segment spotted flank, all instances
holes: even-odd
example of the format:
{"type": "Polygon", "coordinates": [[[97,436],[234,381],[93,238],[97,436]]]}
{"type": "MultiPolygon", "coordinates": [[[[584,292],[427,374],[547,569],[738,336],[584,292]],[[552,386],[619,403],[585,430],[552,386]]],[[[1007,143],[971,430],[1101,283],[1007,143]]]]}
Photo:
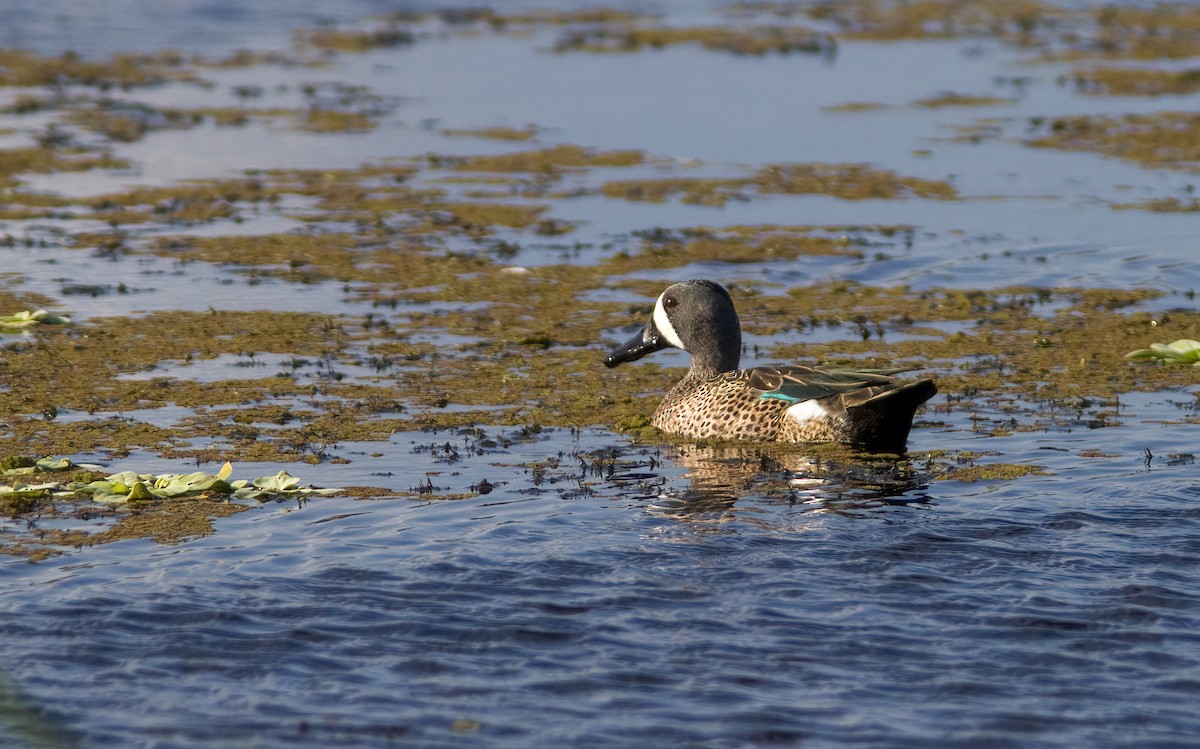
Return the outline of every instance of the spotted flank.
{"type": "Polygon", "coordinates": [[[799,366],[738,369],[741,347],[740,323],[728,292],[715,282],[698,280],[672,285],[659,296],[650,319],[633,339],[609,353],[604,363],[612,368],[666,347],[678,347],[693,355],[689,373],[667,393],[650,422],[663,431],[694,439],[712,438],[754,441],[839,442],[882,451],[903,452],[916,409],[937,392],[931,379],[903,381],[893,377],[899,370],[838,370],[799,366]]]}

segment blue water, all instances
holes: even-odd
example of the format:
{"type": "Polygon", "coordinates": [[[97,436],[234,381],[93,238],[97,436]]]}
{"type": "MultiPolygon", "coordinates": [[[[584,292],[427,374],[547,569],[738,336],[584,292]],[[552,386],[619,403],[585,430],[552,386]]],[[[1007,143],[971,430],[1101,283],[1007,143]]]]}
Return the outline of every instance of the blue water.
{"type": "MultiPolygon", "coordinates": [[[[538,476],[526,469],[490,468],[497,492],[458,502],[314,500],[302,507],[269,505],[220,521],[217,534],[173,548],[128,541],[40,564],[7,563],[0,630],[7,671],[47,722],[69,732],[39,746],[864,746],[1190,746],[1200,728],[1194,705],[1200,682],[1200,495],[1195,464],[1168,465],[1169,443],[1148,443],[1164,456],[1151,461],[1110,428],[1093,435],[1009,437],[1008,449],[1039,454],[1053,475],[1000,484],[929,480],[920,467],[873,496],[863,491],[863,466],[826,467],[827,482],[780,487],[744,483],[760,466],[758,452],[689,457],[628,447],[600,476],[568,460],[538,476]],[[1121,451],[1106,459],[1080,457],[1085,449],[1121,451]],[[722,502],[721,486],[736,492],[736,502],[722,502]],[[672,460],[691,463],[690,479],[672,460]]],[[[568,437],[552,431],[541,440],[489,458],[495,464],[550,457],[568,437]]],[[[1140,410],[1158,416],[1173,407],[1148,397],[1140,410]]],[[[582,448],[604,435],[584,432],[582,448]]]]}
{"type": "MultiPolygon", "coordinates": [[[[730,747],[1196,747],[1200,741],[1200,477],[1195,389],[1125,395],[1113,427],[1089,429],[1097,405],[1046,430],[991,437],[988,423],[1038,422],[1038,403],[1011,412],[981,398],[975,413],[934,399],[913,431],[909,461],[813,460],[784,451],[643,447],[611,431],[557,429],[473,452],[471,435],[419,432],[337,449],[350,463],[287,467],[310,483],[408,490],[431,482],[449,496],[490,481],[491,493],[455,501],[319,499],[262,505],[216,522],[214,534],[170,547],[139,540],[73,550],[38,563],[0,557],[0,746],[24,747],[730,747]],[[941,480],[949,469],[972,463],[1035,466],[1039,472],[1006,481],[941,480]]],[[[1029,150],[1019,140],[1031,115],[1196,108],[1197,96],[1142,100],[1088,99],[1056,83],[1065,65],[1023,66],[1021,53],[987,41],[843,45],[835,61],[804,56],[740,58],[683,47],[628,56],[551,55],[552,33],[453,36],[334,61],[321,70],[274,68],[213,72],[214,89],[171,85],[130,95],[164,105],[235,103],[234,85],[259,83],[269,92],[315,80],[364,84],[397,106],[373,133],[325,136],[260,126],[164,131],[114,149],[136,167],[113,173],[30,175],[31,187],[74,195],[271,168],[350,168],[375,159],[573,144],[648,149],[652,175],[740,173],[774,161],[863,161],[916,176],[954,179],[968,201],[841,201],[825,196],[771,196],[718,208],[676,204],[633,204],[594,196],[551,201],[553,217],[579,222],[577,263],[636,245],[629,232],[656,227],[786,224],[914,225],[913,243],[882,246],[883,257],[698,264],[686,273],[797,285],[839,280],[917,287],[1085,286],[1161,289],[1169,294],[1143,308],[1194,307],[1196,216],[1113,210],[1106,203],[1179,194],[1191,176],[1082,154],[1029,150]],[[1033,79],[1014,105],[930,111],[906,103],[941,92],[994,93],[996,76],[1020,74],[1033,79]],[[439,129],[534,123],[541,134],[533,145],[446,138],[439,129]],[[998,116],[1007,136],[977,144],[949,142],[954,126],[998,116]],[[895,108],[847,115],[825,107],[865,99],[895,108]]],[[[292,4],[43,2],[37,8],[0,7],[0,44],[95,55],[176,47],[218,57],[239,47],[286,48],[291,27],[393,9],[384,3],[292,4]]],[[[138,293],[63,300],[77,318],[166,309],[299,309],[360,316],[368,309],[335,283],[303,287],[266,279],[252,291],[230,269],[137,256],[111,261],[72,250],[61,234],[97,228],[4,222],[0,232],[46,240],[33,261],[27,248],[0,249],[15,286],[61,299],[65,283],[130,284],[138,293]]],[[[195,229],[196,233],[275,232],[303,225],[285,209],[195,229]]],[[[206,380],[246,376],[228,357],[193,365],[167,363],[151,374],[206,380]]],[[[517,263],[558,262],[564,252],[525,235],[517,263]]],[[[178,461],[136,452],[113,470],[179,471],[178,461]]],[[[30,135],[29,121],[0,114],[2,148],[30,135]]],[[[184,417],[179,408],[126,415],[166,426],[184,417]]],[[[702,12],[681,3],[663,4],[677,21],[702,12]]],[[[239,473],[274,474],[279,465],[239,465],[239,473]]],[[[3,518],[5,534],[29,520],[3,518]]]]}

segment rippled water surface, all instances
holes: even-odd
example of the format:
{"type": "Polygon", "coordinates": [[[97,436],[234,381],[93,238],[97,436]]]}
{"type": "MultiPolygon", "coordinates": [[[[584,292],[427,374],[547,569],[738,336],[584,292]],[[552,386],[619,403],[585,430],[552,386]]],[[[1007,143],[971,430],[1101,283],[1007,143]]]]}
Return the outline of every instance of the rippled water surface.
{"type": "MultiPolygon", "coordinates": [[[[757,454],[623,452],[596,474],[565,462],[539,476],[504,464],[555,457],[562,443],[597,444],[604,434],[557,434],[489,456],[499,488],[476,499],[444,503],[313,501],[301,507],[268,505],[222,521],[217,534],[175,548],[134,541],[90,550],[62,562],[5,565],[3,637],[8,674],[54,738],[30,744],[103,746],[446,745],[843,745],[1186,746],[1195,738],[1200,596],[1194,573],[1200,554],[1200,508],[1194,467],[1149,462],[1111,428],[1095,435],[1029,436],[1015,450],[1041,451],[1054,474],[1002,486],[922,481],[918,465],[903,482],[886,469],[874,497],[827,465],[826,478],[769,487],[744,483],[762,467],[757,454]],[[1083,446],[1120,454],[1104,461],[1077,456],[1083,446]]],[[[431,439],[428,435],[396,435],[397,447],[431,439]]]]}
{"type": "MultiPolygon", "coordinates": [[[[779,449],[644,445],[600,428],[401,431],[386,441],[340,445],[345,461],[294,468],[315,485],[378,487],[465,499],[322,499],[266,503],[215,521],[215,533],[172,546],[136,539],[78,549],[38,562],[0,556],[0,747],[537,746],[1189,747],[1200,741],[1200,473],[1197,464],[1195,387],[1124,395],[1109,419],[1088,403],[1049,426],[1001,434],[985,427],[1017,419],[997,404],[969,414],[937,397],[916,423],[908,458],[822,457],[779,449]],[[1019,470],[999,481],[949,469],[1001,463],[1019,470]]],[[[688,47],[612,56],[551,56],[552,34],[528,36],[456,35],[335,60],[318,72],[273,68],[216,72],[213,90],[168,86],[144,94],[160,105],[223,97],[248,78],[352,80],[399,104],[375,131],[352,135],[202,128],[157,133],[119,148],[132,170],[30,176],[33,187],[69,195],[274,168],[347,168],[382,158],[529,147],[444,137],[439,128],[536,124],[556,142],[643,149],[666,160],[641,170],[686,170],[693,160],[717,172],[776,162],[867,162],[928,179],[952,179],[968,200],[843,201],[827,196],[773,196],[720,207],[579,198],[553,205],[551,214],[577,223],[575,263],[591,263],[646,228],[736,224],[915,225],[914,237],[874,256],[688,265],[678,275],[799,285],[843,281],[918,289],[1091,286],[1165,291],[1138,312],[1195,307],[1197,215],[1111,209],[1109,202],[1178,193],[1195,175],[1020,145],[1021,121],[1039,114],[1195,108],[1196,96],[1143,100],[1081,97],[1056,82],[1065,66],[1024,64],[1021,54],[992,40],[842,43],[837,56],[734,57],[688,47]],[[940,91],[987,93],[1018,74],[1033,78],[1009,104],[936,112],[907,104],[940,91]],[[1010,135],[977,143],[950,141],[953,127],[994,115],[1010,135]],[[850,101],[875,101],[893,108],[847,114],[828,109],[850,101]]],[[[332,17],[348,24],[391,5],[324,3],[311,12],[178,2],[95,6],[50,3],[42,10],[0,9],[0,44],[94,53],[175,47],[207,54],[285,45],[290,28],[332,17]]],[[[0,249],[21,288],[61,298],[68,284],[136,285],[137,293],[69,297],[78,319],[161,310],[258,309],[368,312],[342,283],[291,284],[266,278],[252,293],[228,267],[141,256],[112,261],[50,243],[34,262],[17,247],[0,249]]],[[[280,356],[167,363],[128,379],[224,380],[288,366],[280,356]]],[[[301,221],[271,212],[192,233],[268,233],[300,227],[301,221]]],[[[530,240],[515,261],[530,266],[563,261],[563,245],[530,240]]],[[[148,451],[105,462],[144,471],[188,470],[148,451]]],[[[0,228],[18,236],[50,236],[45,223],[12,221],[0,228]]],[[[170,425],[181,408],[126,416],[170,425]]],[[[703,11],[669,2],[661,7],[683,21],[703,11]]],[[[1062,406],[1020,403],[1022,418],[1062,406]]],[[[266,463],[238,466],[258,476],[280,468],[266,463]]]]}

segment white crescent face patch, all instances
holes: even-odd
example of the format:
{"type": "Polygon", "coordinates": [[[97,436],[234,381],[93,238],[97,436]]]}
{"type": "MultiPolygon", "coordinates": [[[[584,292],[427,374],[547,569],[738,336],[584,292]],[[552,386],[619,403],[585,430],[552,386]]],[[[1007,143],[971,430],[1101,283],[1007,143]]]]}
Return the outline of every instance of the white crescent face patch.
{"type": "Polygon", "coordinates": [[[663,297],[667,293],[664,291],[659,297],[656,302],[652,318],[654,326],[668,343],[675,347],[687,351],[675,330],[663,305],[663,297]]]}

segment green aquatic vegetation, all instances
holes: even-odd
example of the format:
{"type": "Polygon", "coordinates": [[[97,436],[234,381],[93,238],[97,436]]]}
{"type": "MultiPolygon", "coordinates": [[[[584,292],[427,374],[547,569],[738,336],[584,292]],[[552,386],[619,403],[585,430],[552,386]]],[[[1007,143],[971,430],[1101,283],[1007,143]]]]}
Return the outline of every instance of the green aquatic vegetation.
{"type": "Polygon", "coordinates": [[[1066,78],[1081,92],[1092,95],[1152,96],[1192,94],[1200,90],[1200,68],[1191,68],[1183,70],[1167,70],[1148,68],[1114,67],[1093,67],[1075,71],[1066,78]]]}
{"type": "Polygon", "coordinates": [[[449,11],[449,18],[444,10],[440,15],[446,22],[485,22],[496,28],[502,29],[512,25],[561,25],[619,23],[628,23],[655,18],[651,15],[630,12],[613,8],[599,7],[573,10],[540,9],[528,12],[503,13],[487,8],[468,8],[449,11]]]}
{"type": "Polygon", "coordinates": [[[310,48],[326,52],[338,52],[361,53],[376,49],[392,48],[413,43],[415,38],[411,31],[394,24],[382,28],[367,30],[343,30],[331,28],[308,29],[295,32],[295,39],[298,46],[310,48]]]}
{"type": "MultiPolygon", "coordinates": [[[[650,439],[654,433],[638,426],[678,374],[650,362],[617,374],[597,365],[613,329],[639,324],[647,306],[580,301],[588,290],[614,285],[610,278],[638,267],[674,267],[701,257],[760,252],[773,238],[785,237],[787,252],[809,250],[800,227],[728,227],[647,236],[646,249],[677,244],[690,249],[660,266],[660,257],[613,259],[598,266],[543,266],[517,274],[494,268],[452,274],[419,286],[375,282],[407,302],[472,300],[473,308],[424,313],[419,306],[381,326],[345,319],[272,313],[158,313],[136,321],[116,318],[87,323],[77,334],[52,336],[14,349],[3,360],[13,381],[36,380],[31,372],[52,372],[52,377],[29,388],[0,394],[0,415],[10,429],[2,444],[49,453],[126,452],[138,446],[168,457],[204,460],[335,460],[338,443],[383,439],[396,430],[475,425],[620,425],[650,439]],[[327,362],[330,374],[340,363],[381,362],[375,377],[329,378],[317,385],[274,373],[257,379],[196,382],[176,377],[122,381],[120,374],[219,354],[272,350],[327,362]],[[128,419],[54,420],[27,417],[49,404],[69,410],[108,412],[176,405],[194,410],[171,428],[128,419]],[[442,332],[465,339],[451,347],[409,342],[410,335],[435,336],[442,332]],[[206,437],[202,447],[188,441],[206,437]]],[[[911,291],[844,283],[793,289],[791,294],[756,295],[752,287],[738,289],[738,305],[748,332],[764,335],[819,326],[846,326],[846,341],[771,347],[770,358],[934,367],[951,409],[1013,397],[1063,404],[1048,415],[1014,412],[1014,430],[1072,417],[1070,404],[1082,396],[1105,399],[1128,390],[1178,386],[1181,380],[1167,368],[1123,368],[1110,353],[1144,334],[1146,321],[1123,310],[1154,293],[1098,290],[1054,291],[1032,289],[911,291]],[[974,326],[954,335],[888,341],[887,332],[908,329],[918,320],[929,330],[940,321],[972,321],[974,326]]],[[[833,227],[814,231],[816,251],[853,252],[857,240],[841,241],[833,227]]],[[[638,280],[615,283],[652,301],[662,281],[638,280]]],[[[1192,325],[1195,317],[1179,311],[1159,327],[1192,325]]],[[[878,234],[902,242],[904,232],[883,227],[878,234]]],[[[313,366],[297,359],[297,374],[313,366]]]]}
{"type": "MultiPolygon", "coordinates": [[[[0,175],[0,220],[11,220],[15,221],[51,218],[69,218],[71,213],[59,209],[70,207],[71,202],[64,198],[46,193],[35,193],[4,186],[5,180],[0,175]]],[[[0,235],[0,240],[10,244],[14,241],[10,235],[0,235]]]]}
{"type": "Polygon", "coordinates": [[[661,202],[678,195],[685,203],[720,206],[730,199],[747,200],[754,194],[825,194],[848,200],[869,199],[895,199],[911,197],[939,199],[957,199],[957,189],[949,182],[901,176],[892,171],[876,169],[864,164],[832,164],[806,163],[767,165],[751,176],[728,178],[685,178],[643,179],[608,181],[601,186],[601,193],[609,197],[638,201],[661,202]]]}
{"type": "Polygon", "coordinates": [[[477,227],[486,229],[490,227],[501,226],[516,228],[525,228],[537,222],[548,207],[544,205],[524,205],[476,202],[478,203],[442,203],[438,207],[451,213],[455,221],[468,229],[477,227]]]}
{"type": "Polygon", "coordinates": [[[1200,19],[1192,2],[1160,2],[1144,6],[1136,5],[1122,7],[1115,4],[1107,4],[1091,9],[1090,13],[1094,26],[1084,44],[1075,45],[1075,56],[1144,59],[1182,59],[1195,57],[1200,46],[1200,19]]]}
{"type": "Polygon", "coordinates": [[[542,149],[503,154],[459,157],[438,155],[428,157],[429,165],[437,168],[484,172],[520,172],[553,174],[565,170],[574,170],[601,167],[624,167],[641,165],[645,159],[643,152],[635,150],[599,151],[572,145],[561,145],[542,149]]]}
{"type": "Polygon", "coordinates": [[[913,105],[919,107],[933,109],[948,107],[979,106],[993,106],[1013,103],[1017,100],[1012,98],[987,95],[975,95],[950,92],[944,92],[934,96],[914,101],[913,105]]]}
{"type": "Polygon", "coordinates": [[[58,56],[44,56],[18,49],[0,49],[0,86],[56,86],[66,83],[98,87],[103,90],[160,84],[169,81],[195,81],[195,76],[188,66],[185,57],[178,52],[168,51],[151,54],[118,54],[107,60],[95,61],[86,60],[74,52],[68,52],[58,56]]]}
{"type": "MultiPolygon", "coordinates": [[[[201,181],[158,187],[136,187],[120,193],[104,194],[84,199],[83,204],[90,212],[91,217],[106,221],[113,225],[138,224],[153,222],[190,225],[237,216],[240,206],[275,201],[279,193],[256,178],[201,181]]],[[[88,246],[99,243],[97,235],[80,233],[76,238],[76,246],[88,246]]]]}
{"type": "Polygon", "coordinates": [[[646,178],[608,181],[601,186],[600,191],[604,196],[634,201],[663,202],[678,195],[683,202],[700,205],[723,206],[729,199],[744,200],[749,199],[745,191],[749,184],[749,180],[737,178],[706,178],[674,177],[670,178],[646,178]]]}
{"type": "Polygon", "coordinates": [[[143,103],[104,98],[93,102],[85,101],[73,103],[65,107],[66,116],[65,121],[99,134],[118,142],[135,142],[153,131],[190,129],[208,121],[220,127],[244,126],[254,119],[270,120],[288,118],[300,128],[318,131],[334,131],[339,128],[328,127],[324,130],[310,125],[318,118],[299,109],[235,107],[155,108],[143,103]]]}
{"type": "Polygon", "coordinates": [[[13,185],[15,176],[24,173],[40,173],[86,171],[94,169],[120,169],[129,167],[129,161],[112,156],[108,151],[97,151],[92,149],[51,146],[38,146],[10,149],[0,149],[0,187],[13,185]]]}
{"type": "MultiPolygon", "coordinates": [[[[411,242],[388,243],[347,233],[323,234],[287,234],[160,238],[147,247],[155,254],[187,261],[200,261],[237,266],[260,275],[268,275],[307,282],[330,279],[390,284],[402,280],[416,287],[445,284],[462,274],[481,271],[490,267],[492,262],[482,257],[448,253],[411,242]]],[[[482,220],[482,215],[467,214],[473,220],[482,220]]]]}
{"type": "Polygon", "coordinates": [[[443,135],[455,137],[472,137],[508,141],[528,141],[536,137],[538,130],[531,125],[521,129],[506,127],[495,127],[468,129],[445,129],[441,131],[443,135]]]}
{"type": "Polygon", "coordinates": [[[1031,123],[1043,133],[1024,141],[1028,146],[1090,152],[1134,161],[1146,167],[1196,170],[1200,165],[1200,112],[1167,111],[1148,114],[1128,114],[1120,116],[1098,115],[1075,115],[1035,121],[1031,123]]]}
{"type": "Polygon", "coordinates": [[[955,468],[934,477],[937,481],[959,481],[967,483],[973,483],[979,481],[1010,481],[1031,475],[1038,476],[1044,476],[1053,475],[1042,467],[1024,464],[995,463],[955,468]]]}
{"type": "Polygon", "coordinates": [[[709,27],[681,27],[630,25],[602,25],[569,31],[555,45],[556,51],[617,52],[634,52],[647,48],[657,49],[684,44],[697,44],[708,50],[729,52],[739,55],[761,55],[769,53],[803,53],[832,55],[836,45],[830,36],[802,26],[788,26],[774,25],[747,27],[713,26],[709,27]]]}
{"type": "Polygon", "coordinates": [[[95,466],[79,466],[66,458],[59,458],[45,457],[36,460],[23,456],[13,455],[0,460],[0,469],[5,476],[28,475],[39,473],[55,473],[78,468],[98,468],[95,466]]]}
{"type": "Polygon", "coordinates": [[[1155,360],[1167,363],[1187,364],[1196,367],[1200,367],[1200,341],[1192,339],[1180,339],[1168,344],[1154,343],[1148,348],[1133,351],[1125,355],[1125,359],[1142,360],[1155,360]]]}
{"type": "MultiPolygon", "coordinates": [[[[185,382],[167,389],[155,381],[119,380],[119,374],[146,371],[165,361],[184,361],[245,352],[263,352],[318,357],[339,349],[348,338],[337,318],[316,314],[261,312],[243,313],[213,311],[207,312],[159,312],[137,317],[102,318],[46,333],[33,340],[8,344],[3,361],[6,379],[24,385],[0,393],[0,413],[13,416],[39,412],[48,405],[85,412],[117,411],[164,404],[188,393],[185,382]]],[[[260,390],[271,390],[275,385],[270,377],[265,381],[234,382],[234,389],[245,389],[241,395],[234,393],[227,402],[240,402],[260,390]]],[[[35,430],[75,429],[88,423],[39,422],[35,430]]],[[[23,418],[9,427],[22,431],[23,418]]],[[[47,450],[43,452],[75,453],[80,450],[47,450]]],[[[207,389],[216,393],[223,388],[211,383],[207,389]]],[[[292,383],[291,391],[308,388],[292,383]]],[[[14,435],[14,445],[25,435],[14,435]]]]}
{"type": "Polygon", "coordinates": [[[891,105],[877,102],[855,101],[851,101],[823,107],[824,111],[839,113],[848,113],[870,111],[875,111],[889,108],[891,105]]]}
{"type": "Polygon", "coordinates": [[[957,190],[948,182],[901,176],[892,171],[876,169],[864,164],[778,164],[763,167],[754,178],[755,184],[762,193],[803,194],[828,194],[844,199],[891,199],[911,197],[954,200],[958,197],[957,190]]]}
{"type": "Polygon", "coordinates": [[[216,473],[195,472],[186,474],[140,474],[134,471],[125,471],[89,482],[71,482],[59,485],[50,484],[42,485],[55,487],[61,496],[76,494],[90,496],[94,501],[115,504],[137,501],[150,501],[181,497],[208,497],[217,496],[264,501],[310,495],[337,494],[339,489],[303,487],[299,485],[299,479],[281,470],[275,475],[248,480],[244,479],[230,480],[233,472],[232,464],[228,462],[216,473]]]}
{"type": "Polygon", "coordinates": [[[1163,213],[1191,213],[1200,212],[1200,200],[1193,198],[1184,200],[1174,197],[1168,197],[1134,203],[1113,203],[1112,208],[1120,210],[1145,210],[1163,213]]]}
{"type": "Polygon", "coordinates": [[[187,129],[195,126],[203,120],[201,115],[186,110],[169,108],[153,108],[148,105],[105,98],[92,103],[75,105],[69,109],[67,121],[73,124],[104,136],[110,140],[124,143],[135,142],[151,131],[169,129],[187,129]]]}
{"type": "MultiPolygon", "coordinates": [[[[973,329],[935,340],[902,341],[886,346],[874,341],[809,347],[808,354],[822,358],[855,353],[892,352],[884,358],[899,362],[923,356],[936,361],[957,361],[962,363],[939,374],[939,386],[944,393],[988,393],[990,398],[1003,398],[1007,394],[1064,408],[1081,396],[1109,402],[1125,392],[1176,387],[1189,384],[1168,368],[1148,370],[1125,364],[1114,354],[1143,340],[1150,319],[1122,311],[1116,298],[1106,301],[1094,296],[1089,300],[1085,297],[1047,316],[1014,308],[981,316],[973,329]]],[[[1200,316],[1186,311],[1174,311],[1163,324],[1184,331],[1200,323],[1200,316]]]]}
{"type": "Polygon", "coordinates": [[[27,310],[8,315],[0,315],[0,334],[10,334],[26,332],[39,325],[68,325],[71,321],[69,317],[49,312],[43,309],[27,310]]]}
{"type": "MultiPolygon", "coordinates": [[[[1166,2],[1143,5],[1120,5],[1107,3],[1088,8],[1073,4],[1044,2],[1040,0],[975,0],[966,3],[955,0],[847,0],[814,4],[805,9],[811,18],[835,25],[837,38],[883,41],[906,39],[937,39],[971,37],[994,38],[1022,47],[1041,51],[1043,57],[1075,59],[1086,58],[1179,59],[1195,56],[1200,46],[1200,25],[1192,2],[1166,2]]],[[[796,8],[790,3],[758,3],[759,8],[779,12],[796,8]]]]}
{"type": "Polygon", "coordinates": [[[601,270],[610,274],[622,274],[640,270],[673,268],[693,262],[717,260],[733,263],[791,259],[803,256],[822,256],[835,255],[862,257],[862,249],[846,234],[831,235],[814,231],[809,227],[743,227],[721,229],[695,228],[674,232],[650,232],[643,236],[641,249],[637,253],[618,252],[599,264],[601,270]]]}
{"type": "Polygon", "coordinates": [[[375,118],[365,113],[322,108],[310,108],[298,121],[297,128],[317,133],[349,132],[356,133],[368,132],[376,128],[378,123],[375,118]]]}
{"type": "Polygon", "coordinates": [[[815,4],[807,12],[815,19],[833,23],[838,30],[836,36],[842,38],[884,41],[904,39],[936,39],[969,36],[987,36],[1024,44],[1031,44],[1042,38],[1062,20],[1064,12],[1054,6],[1034,0],[977,0],[965,3],[954,0],[913,0],[906,2],[887,0],[852,0],[845,2],[815,4]]]}

